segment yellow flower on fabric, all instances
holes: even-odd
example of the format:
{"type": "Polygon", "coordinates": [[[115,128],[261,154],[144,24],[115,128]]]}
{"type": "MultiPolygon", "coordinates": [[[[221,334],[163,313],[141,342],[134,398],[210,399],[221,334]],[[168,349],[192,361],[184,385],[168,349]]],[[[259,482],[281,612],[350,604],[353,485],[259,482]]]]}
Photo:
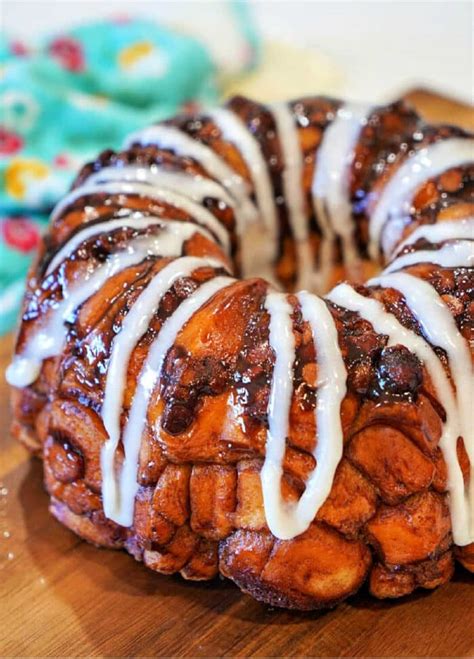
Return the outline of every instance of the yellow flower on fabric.
{"type": "Polygon", "coordinates": [[[5,171],[5,187],[8,194],[13,198],[21,200],[25,197],[27,190],[29,180],[34,180],[43,179],[49,174],[49,169],[47,165],[38,159],[13,158],[5,171]]]}
{"type": "Polygon", "coordinates": [[[153,44],[144,40],[143,42],[137,42],[125,48],[119,53],[118,58],[119,64],[121,68],[128,68],[132,67],[141,59],[151,54],[153,50],[153,44]]]}
{"type": "Polygon", "coordinates": [[[148,41],[142,41],[131,45],[121,51],[118,56],[118,62],[125,74],[149,77],[155,77],[165,75],[169,65],[167,53],[162,51],[148,41]]]}
{"type": "Polygon", "coordinates": [[[87,94],[80,92],[72,91],[74,92],[69,93],[68,98],[71,103],[77,107],[81,109],[99,109],[104,107],[110,103],[109,99],[103,95],[95,94],[87,94]]]}

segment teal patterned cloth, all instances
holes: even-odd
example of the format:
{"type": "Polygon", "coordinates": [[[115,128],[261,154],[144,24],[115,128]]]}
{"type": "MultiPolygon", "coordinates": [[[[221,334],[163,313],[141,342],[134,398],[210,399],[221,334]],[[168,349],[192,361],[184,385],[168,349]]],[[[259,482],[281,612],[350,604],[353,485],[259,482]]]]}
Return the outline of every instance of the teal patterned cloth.
{"type": "MultiPolygon", "coordinates": [[[[221,94],[217,81],[219,73],[204,44],[190,37],[147,21],[122,19],[85,25],[47,39],[35,50],[5,38],[0,39],[0,335],[14,326],[24,285],[24,277],[52,208],[66,191],[79,167],[103,149],[119,147],[127,133],[173,114],[182,109],[216,102],[221,94]]],[[[258,44],[245,4],[235,3],[234,16],[245,43],[239,63],[241,71],[251,68],[255,62],[258,44]]]]}

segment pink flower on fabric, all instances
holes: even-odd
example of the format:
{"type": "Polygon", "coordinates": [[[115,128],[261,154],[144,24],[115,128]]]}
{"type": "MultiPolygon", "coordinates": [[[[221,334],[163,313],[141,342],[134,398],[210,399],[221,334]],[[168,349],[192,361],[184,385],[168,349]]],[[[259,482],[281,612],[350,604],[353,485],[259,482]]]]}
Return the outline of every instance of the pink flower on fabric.
{"type": "Polygon", "coordinates": [[[20,57],[28,55],[29,53],[28,47],[22,42],[18,40],[13,40],[15,41],[10,42],[10,50],[13,55],[20,56],[20,57]]]}
{"type": "Polygon", "coordinates": [[[55,166],[56,166],[60,168],[67,168],[69,165],[69,159],[67,155],[63,153],[56,155],[53,162],[55,166]]]}
{"type": "Polygon", "coordinates": [[[21,137],[17,134],[7,130],[0,126],[0,156],[10,156],[14,154],[18,153],[23,146],[23,141],[21,137]]]}
{"type": "Polygon", "coordinates": [[[63,67],[69,71],[77,73],[83,71],[85,67],[85,63],[83,51],[80,43],[69,37],[59,37],[52,41],[49,47],[49,52],[52,57],[56,58],[63,67]]]}
{"type": "Polygon", "coordinates": [[[27,218],[23,217],[7,217],[0,225],[1,233],[6,244],[11,248],[26,254],[34,250],[38,246],[40,239],[40,234],[38,229],[34,222],[27,218]]]}

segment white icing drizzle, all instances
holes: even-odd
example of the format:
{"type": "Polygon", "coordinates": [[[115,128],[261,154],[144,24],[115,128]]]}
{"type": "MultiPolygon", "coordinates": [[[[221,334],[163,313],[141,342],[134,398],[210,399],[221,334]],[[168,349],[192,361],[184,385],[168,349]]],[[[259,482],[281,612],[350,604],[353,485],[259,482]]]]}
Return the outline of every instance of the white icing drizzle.
{"type": "Polygon", "coordinates": [[[216,108],[205,113],[210,117],[219,129],[224,140],[231,142],[236,146],[241,153],[250,172],[261,220],[268,230],[268,238],[274,245],[274,252],[276,253],[278,233],[278,222],[272,185],[269,173],[268,165],[265,160],[259,144],[246,125],[234,112],[226,108],[216,108]]]}
{"type": "MultiPolygon", "coordinates": [[[[106,516],[124,526],[131,526],[133,522],[135,496],[138,488],[137,477],[138,460],[141,442],[146,422],[150,396],[159,382],[163,365],[167,352],[174,344],[180,331],[193,315],[219,291],[236,281],[228,277],[217,277],[200,286],[197,290],[181,303],[175,312],[164,322],[157,337],[150,347],[139,377],[123,435],[124,458],[117,483],[114,465],[115,451],[119,436],[119,420],[120,410],[116,400],[110,399],[107,409],[107,419],[110,411],[110,426],[114,435],[103,445],[101,457],[103,502],[106,516]]],[[[135,338],[127,335],[123,341],[129,347],[135,338]]],[[[159,293],[165,289],[158,285],[159,293]]]]}
{"type": "MultiPolygon", "coordinates": [[[[66,322],[74,317],[75,312],[84,302],[101,289],[107,280],[125,269],[139,264],[148,256],[180,256],[183,243],[196,232],[196,224],[175,222],[171,224],[166,224],[158,235],[136,237],[129,242],[126,249],[111,255],[103,264],[87,270],[81,282],[76,282],[63,289],[63,299],[50,311],[48,316],[27,342],[22,352],[14,356],[13,360],[6,372],[7,381],[14,387],[23,387],[32,384],[38,377],[44,360],[59,355],[64,345],[67,335],[66,322]]],[[[162,222],[159,218],[154,219],[162,222]]]]}
{"type": "Polygon", "coordinates": [[[393,261],[385,268],[384,273],[390,273],[404,268],[411,265],[423,263],[432,263],[446,268],[463,267],[474,267],[474,241],[466,240],[448,242],[435,250],[419,250],[400,256],[393,261]]]}
{"type": "Polygon", "coordinates": [[[333,123],[324,130],[323,138],[318,150],[312,186],[313,203],[325,245],[321,245],[321,286],[326,286],[329,269],[332,263],[335,236],[341,239],[344,263],[351,276],[357,276],[359,257],[354,237],[354,223],[352,217],[352,209],[349,198],[350,170],[354,157],[354,151],[358,138],[370,112],[370,107],[353,104],[346,104],[339,109],[333,123]]]}
{"type": "Polygon", "coordinates": [[[474,240],[474,218],[466,218],[460,220],[444,221],[429,225],[422,225],[417,228],[390,253],[393,254],[399,254],[406,246],[415,244],[418,240],[423,238],[433,244],[453,239],[469,239],[474,240]]]}
{"type": "Polygon", "coordinates": [[[54,209],[51,218],[53,222],[65,209],[80,198],[93,194],[119,194],[138,195],[161,201],[184,211],[193,217],[197,222],[210,229],[229,253],[230,247],[230,239],[226,229],[213,214],[201,205],[204,198],[209,197],[217,199],[234,209],[235,203],[219,184],[209,179],[158,169],[151,169],[134,166],[128,166],[117,168],[105,168],[98,172],[91,175],[82,186],[70,192],[54,209]]]}
{"type": "Polygon", "coordinates": [[[154,125],[132,134],[126,141],[126,148],[136,142],[146,146],[152,144],[164,149],[169,149],[180,155],[192,158],[202,165],[207,172],[224,186],[224,187],[238,202],[246,223],[258,220],[258,212],[250,198],[248,187],[244,179],[240,176],[215,152],[209,147],[188,135],[176,127],[164,125],[154,125]]]}
{"type": "Polygon", "coordinates": [[[303,161],[302,152],[294,117],[286,103],[277,103],[270,106],[276,125],[282,151],[284,165],[283,176],[283,185],[285,200],[288,211],[290,224],[295,242],[297,254],[298,288],[314,288],[313,276],[314,270],[314,259],[309,241],[309,219],[303,192],[303,161]]]}
{"type": "Polygon", "coordinates": [[[340,284],[328,295],[328,299],[340,306],[358,313],[372,325],[375,331],[388,337],[388,345],[402,344],[416,355],[428,370],[439,399],[446,413],[440,445],[447,466],[453,536],[455,543],[461,546],[474,541],[472,489],[471,477],[470,494],[466,493],[463,478],[456,451],[457,437],[462,436],[472,465],[474,457],[473,450],[472,423],[469,419],[472,402],[472,371],[470,354],[465,341],[458,331],[451,314],[432,287],[426,282],[405,273],[397,273],[374,279],[369,284],[394,287],[404,295],[408,305],[419,321],[425,334],[430,341],[446,350],[456,388],[456,396],[441,362],[429,343],[422,337],[404,327],[379,301],[361,296],[349,284],[340,284]]]}
{"type": "Polygon", "coordinates": [[[472,161],[474,140],[465,138],[451,138],[435,143],[421,149],[404,161],[386,184],[374,209],[370,215],[369,226],[369,253],[374,260],[379,256],[380,240],[388,230],[389,239],[382,241],[383,254],[389,254],[392,250],[403,229],[405,218],[409,215],[413,198],[418,188],[427,180],[441,174],[451,168],[459,166],[472,161]],[[389,230],[391,223],[395,224],[395,230],[389,230]]]}
{"type": "MultiPolygon", "coordinates": [[[[113,460],[115,451],[120,438],[120,420],[125,382],[129,360],[134,348],[146,332],[153,316],[157,309],[164,295],[178,279],[189,276],[198,268],[210,264],[206,259],[194,257],[183,257],[175,260],[167,265],[154,276],[145,289],[139,296],[123,320],[119,333],[114,337],[111,348],[103,401],[101,413],[105,428],[109,436],[107,447],[104,451],[104,459],[113,460]]],[[[110,501],[108,496],[103,499],[110,501]]]]}
{"type": "Polygon", "coordinates": [[[343,448],[343,435],[341,417],[341,405],[347,390],[346,384],[347,374],[338,339],[338,333],[333,317],[324,300],[303,290],[298,296],[303,317],[310,325],[317,356],[317,400],[315,413],[317,432],[317,442],[313,454],[317,463],[307,482],[305,491],[301,498],[302,517],[308,527],[330,492],[335,472],[342,456],[343,448]]]}
{"type": "Polygon", "coordinates": [[[156,239],[162,241],[163,256],[172,256],[177,254],[186,240],[196,233],[203,235],[212,241],[212,237],[210,233],[198,224],[154,216],[143,216],[140,211],[121,218],[93,224],[86,224],[83,229],[72,236],[55,255],[50,262],[46,271],[46,277],[81,246],[80,245],[94,237],[104,234],[109,234],[116,230],[128,228],[142,230],[152,226],[161,226],[163,232],[156,239]]]}
{"type": "Polygon", "coordinates": [[[111,181],[120,181],[141,183],[153,187],[158,195],[162,187],[162,195],[170,191],[200,203],[207,197],[214,198],[235,209],[237,202],[229,195],[221,184],[205,176],[179,171],[173,171],[157,165],[152,165],[148,167],[133,165],[118,167],[108,167],[90,175],[86,181],[87,184],[111,181]]]}
{"type": "MultiPolygon", "coordinates": [[[[210,231],[230,252],[230,236],[224,226],[201,203],[208,196],[234,209],[237,230],[243,240],[249,227],[266,228],[263,267],[273,262],[278,244],[278,218],[269,171],[257,141],[242,120],[227,108],[208,112],[223,136],[240,150],[250,172],[258,208],[253,203],[249,186],[218,153],[174,126],[156,125],[133,134],[126,143],[155,144],[196,160],[213,179],[168,170],[159,165],[107,167],[90,175],[83,185],[69,193],[53,210],[53,221],[73,202],[92,193],[139,195],[160,200],[188,213],[199,224],[137,214],[85,226],[56,253],[45,274],[50,274],[87,240],[128,226],[141,230],[153,225],[162,226],[158,235],[132,237],[124,250],[109,256],[105,262],[87,270],[82,281],[64,284],[63,297],[49,313],[7,370],[7,382],[18,387],[28,386],[38,377],[44,359],[61,354],[67,335],[66,322],[72,320],[78,308],[116,274],[143,261],[148,255],[178,257],[157,273],[132,305],[112,343],[101,414],[109,437],[101,449],[102,491],[105,516],[126,527],[133,524],[139,454],[151,396],[159,383],[165,358],[185,324],[218,292],[236,280],[218,276],[203,284],[164,322],[145,359],[123,431],[120,423],[129,361],[135,347],[146,332],[160,301],[175,281],[203,266],[224,267],[215,259],[180,256],[184,242],[197,232],[211,238],[210,231]],[[123,465],[117,466],[117,448],[122,437],[124,450],[123,465]]],[[[474,475],[466,488],[457,456],[457,438],[462,436],[473,471],[474,445],[471,415],[474,382],[470,351],[447,306],[430,284],[399,270],[416,263],[429,262],[446,267],[474,266],[473,242],[474,218],[420,227],[398,245],[416,189],[426,180],[472,160],[473,140],[450,138],[425,147],[405,160],[389,180],[372,212],[369,225],[371,256],[397,253],[420,238],[443,243],[435,250],[424,250],[398,256],[379,277],[371,280],[368,285],[396,288],[402,294],[428,340],[406,328],[377,301],[360,295],[348,284],[340,284],[326,297],[329,301],[356,312],[372,324],[375,331],[388,337],[388,345],[402,344],[419,357],[429,373],[446,415],[440,444],[447,467],[453,538],[458,546],[474,541],[474,475]],[[429,342],[446,352],[455,389],[429,342]]],[[[269,342],[275,356],[268,410],[268,429],[264,464],[261,473],[266,520],[272,533],[280,539],[290,539],[307,530],[330,491],[343,450],[341,405],[345,395],[347,375],[333,318],[325,301],[305,291],[297,295],[303,319],[309,323],[317,356],[317,399],[315,413],[317,436],[313,453],[316,462],[298,502],[285,502],[281,487],[293,389],[295,349],[291,306],[285,293],[269,292],[265,304],[270,317],[269,342]]],[[[340,107],[332,124],[326,128],[318,152],[312,187],[313,204],[322,235],[318,272],[314,272],[306,207],[302,188],[303,160],[295,121],[288,104],[271,105],[284,159],[283,188],[298,255],[298,284],[326,288],[336,237],[341,239],[345,267],[354,276],[359,262],[349,197],[349,176],[356,143],[371,109],[350,104],[340,107]]],[[[256,250],[242,260],[255,258],[256,250]]]]}
{"type": "Polygon", "coordinates": [[[343,443],[340,407],[346,391],[346,371],[339,347],[337,332],[334,321],[324,301],[308,292],[301,292],[298,296],[304,320],[310,323],[318,359],[317,403],[315,413],[318,436],[313,454],[317,465],[308,477],[304,492],[297,503],[285,503],[281,493],[281,482],[287,437],[289,432],[289,415],[293,390],[293,369],[295,358],[295,345],[291,317],[292,309],[284,294],[270,293],[267,297],[265,306],[270,315],[270,344],[275,354],[275,361],[268,412],[268,430],[264,464],[261,473],[266,519],[271,532],[278,538],[289,539],[305,531],[309,526],[330,492],[335,471],[342,455],[343,443]]]}
{"type": "Polygon", "coordinates": [[[295,342],[291,316],[293,310],[284,293],[269,292],[265,301],[265,307],[269,314],[269,343],[275,356],[268,408],[268,429],[265,450],[265,459],[260,473],[266,519],[270,529],[277,537],[291,537],[292,516],[286,511],[280,488],[287,437],[289,433],[289,415],[293,390],[293,368],[295,357],[295,342]]]}

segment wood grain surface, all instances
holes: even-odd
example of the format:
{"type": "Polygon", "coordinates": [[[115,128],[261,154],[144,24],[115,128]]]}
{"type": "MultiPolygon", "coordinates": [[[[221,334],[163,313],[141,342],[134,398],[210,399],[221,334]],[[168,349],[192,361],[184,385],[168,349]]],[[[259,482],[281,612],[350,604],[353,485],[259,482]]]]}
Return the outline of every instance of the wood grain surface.
{"type": "MultiPolygon", "coordinates": [[[[304,614],[270,609],[251,600],[229,582],[193,583],[152,573],[125,553],[99,549],[85,543],[55,521],[48,513],[48,499],[43,489],[41,464],[9,437],[8,390],[3,376],[12,346],[11,336],[0,340],[0,641],[0,656],[185,656],[413,656],[434,657],[472,656],[474,652],[474,593],[472,577],[459,567],[452,582],[433,592],[423,591],[394,602],[373,600],[365,590],[337,608],[327,612],[304,614]]],[[[456,105],[458,122],[467,125],[472,121],[472,109],[456,105]]],[[[436,97],[429,99],[424,91],[419,105],[435,112],[436,97]]],[[[415,91],[410,99],[417,103],[415,91]]]]}

